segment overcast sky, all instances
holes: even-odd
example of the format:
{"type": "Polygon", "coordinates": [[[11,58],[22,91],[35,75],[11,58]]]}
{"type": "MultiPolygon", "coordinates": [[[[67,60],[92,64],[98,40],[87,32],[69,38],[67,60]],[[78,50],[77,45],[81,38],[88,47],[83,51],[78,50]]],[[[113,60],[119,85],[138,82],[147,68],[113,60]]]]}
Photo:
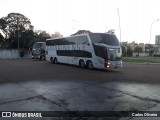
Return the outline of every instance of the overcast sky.
{"type": "Polygon", "coordinates": [[[120,40],[119,20],[117,8],[119,9],[120,18],[121,34],[121,41],[128,41],[130,42],[135,41],[138,43],[149,43],[150,37],[150,29],[152,24],[151,43],[155,43],[155,35],[160,33],[160,21],[155,22],[151,23],[157,19],[160,19],[160,0],[0,0],[0,17],[5,17],[8,13],[15,12],[21,13],[31,20],[32,25],[34,26],[35,30],[44,30],[50,33],[59,32],[64,36],[68,36],[76,32],[81,29],[89,30],[92,32],[105,32],[111,29],[115,29],[116,35],[120,40]]]}

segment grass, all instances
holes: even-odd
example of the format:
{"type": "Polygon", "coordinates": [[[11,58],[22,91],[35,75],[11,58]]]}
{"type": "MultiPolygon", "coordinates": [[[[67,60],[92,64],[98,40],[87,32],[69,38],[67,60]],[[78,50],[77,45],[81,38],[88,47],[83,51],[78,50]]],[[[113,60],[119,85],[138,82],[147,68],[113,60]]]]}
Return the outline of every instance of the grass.
{"type": "Polygon", "coordinates": [[[154,57],[123,57],[122,60],[124,62],[132,62],[145,63],[160,63],[160,58],[154,57]]]}

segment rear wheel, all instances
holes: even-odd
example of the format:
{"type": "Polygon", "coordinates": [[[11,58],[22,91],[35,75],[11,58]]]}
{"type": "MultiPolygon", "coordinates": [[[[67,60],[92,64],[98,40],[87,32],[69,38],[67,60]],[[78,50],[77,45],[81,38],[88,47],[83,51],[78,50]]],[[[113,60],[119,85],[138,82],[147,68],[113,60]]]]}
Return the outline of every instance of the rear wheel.
{"type": "Polygon", "coordinates": [[[86,65],[88,69],[93,69],[93,65],[92,61],[87,61],[87,64],[86,65]]]}
{"type": "Polygon", "coordinates": [[[58,64],[58,62],[57,58],[54,58],[53,62],[54,64],[58,64]]]}
{"type": "Polygon", "coordinates": [[[82,68],[85,68],[85,64],[84,60],[80,60],[79,62],[79,66],[82,68]]]}
{"type": "Polygon", "coordinates": [[[52,65],[53,63],[53,58],[51,56],[50,61],[52,65]]]}

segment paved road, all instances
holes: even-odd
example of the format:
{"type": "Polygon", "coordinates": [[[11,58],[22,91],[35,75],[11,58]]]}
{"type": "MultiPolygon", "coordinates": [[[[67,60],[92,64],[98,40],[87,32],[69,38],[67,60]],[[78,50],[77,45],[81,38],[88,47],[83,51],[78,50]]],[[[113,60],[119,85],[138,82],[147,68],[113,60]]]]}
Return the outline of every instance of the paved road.
{"type": "MultiPolygon", "coordinates": [[[[82,69],[78,67],[74,66],[65,65],[59,64],[57,65],[51,64],[45,61],[27,60],[0,60],[0,111],[29,111],[87,111],[85,110],[94,111],[140,111],[138,110],[147,111],[158,111],[160,108],[160,80],[159,75],[160,65],[142,64],[144,65],[128,64],[124,64],[122,69],[117,69],[112,71],[96,70],[92,70],[82,69]]],[[[121,119],[131,119],[136,120],[140,118],[118,118],[121,119]]],[[[147,118],[141,118],[142,120],[147,118]]]]}

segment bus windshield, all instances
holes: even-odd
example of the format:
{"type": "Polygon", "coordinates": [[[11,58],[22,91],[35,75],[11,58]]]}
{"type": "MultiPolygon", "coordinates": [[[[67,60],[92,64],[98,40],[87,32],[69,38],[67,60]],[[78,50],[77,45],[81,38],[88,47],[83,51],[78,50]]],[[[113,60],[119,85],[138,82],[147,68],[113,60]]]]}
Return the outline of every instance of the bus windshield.
{"type": "Polygon", "coordinates": [[[37,49],[33,49],[35,50],[32,50],[32,55],[38,55],[42,52],[41,51],[37,49]]]}
{"type": "Polygon", "coordinates": [[[119,46],[120,45],[118,40],[116,36],[111,34],[99,33],[93,33],[95,34],[90,34],[90,37],[93,43],[103,43],[108,45],[119,46]]]}
{"type": "Polygon", "coordinates": [[[120,60],[121,60],[121,49],[119,48],[109,48],[108,51],[108,56],[109,60],[113,61],[120,60]]]}

